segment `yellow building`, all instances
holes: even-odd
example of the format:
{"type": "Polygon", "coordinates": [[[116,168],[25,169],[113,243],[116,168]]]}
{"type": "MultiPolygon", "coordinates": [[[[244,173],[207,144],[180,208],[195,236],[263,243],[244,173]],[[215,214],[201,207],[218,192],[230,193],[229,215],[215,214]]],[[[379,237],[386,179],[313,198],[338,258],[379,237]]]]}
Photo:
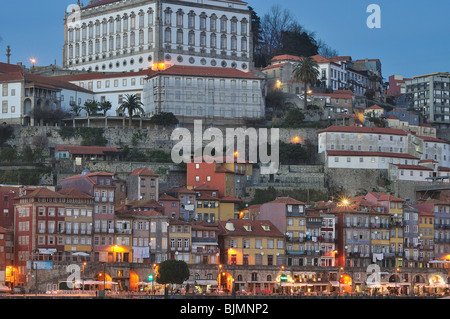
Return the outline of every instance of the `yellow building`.
{"type": "Polygon", "coordinates": [[[192,243],[191,245],[192,232],[192,228],[191,223],[180,220],[173,219],[169,221],[169,258],[175,260],[181,260],[187,263],[192,263],[191,256],[191,251],[192,243]]]}
{"type": "Polygon", "coordinates": [[[434,257],[434,248],[433,244],[434,240],[434,214],[432,213],[420,211],[419,214],[419,219],[418,223],[419,233],[418,241],[419,245],[419,261],[421,265],[433,259],[434,257]]]}
{"type": "Polygon", "coordinates": [[[220,202],[219,207],[219,216],[218,220],[220,221],[224,221],[230,219],[238,219],[242,218],[244,214],[244,210],[241,210],[240,207],[242,200],[231,196],[226,196],[219,199],[220,202]]]}
{"type": "Polygon", "coordinates": [[[219,199],[218,197],[203,193],[199,193],[196,198],[196,215],[198,221],[205,221],[214,223],[219,217],[219,199]]]}
{"type": "Polygon", "coordinates": [[[221,263],[231,265],[258,265],[279,266],[284,265],[285,241],[285,237],[270,221],[262,220],[229,219],[231,220],[219,222],[219,245],[221,253],[221,263]]]}

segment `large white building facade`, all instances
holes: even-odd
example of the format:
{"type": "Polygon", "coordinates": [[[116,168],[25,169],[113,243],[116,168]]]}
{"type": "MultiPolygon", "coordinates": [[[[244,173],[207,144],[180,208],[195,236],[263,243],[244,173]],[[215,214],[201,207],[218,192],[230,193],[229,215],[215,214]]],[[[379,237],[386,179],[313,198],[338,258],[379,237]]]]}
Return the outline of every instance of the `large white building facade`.
{"type": "Polygon", "coordinates": [[[369,127],[347,126],[333,126],[318,132],[318,153],[325,165],[329,168],[379,169],[389,169],[389,164],[415,165],[419,165],[421,161],[425,161],[432,160],[436,162],[438,167],[446,168],[450,167],[450,145],[445,141],[433,137],[421,136],[399,129],[369,127]]]}
{"type": "Polygon", "coordinates": [[[201,0],[197,1],[149,0],[92,0],[79,10],[65,16],[65,39],[63,51],[63,67],[76,70],[108,72],[134,72],[149,68],[153,63],[162,62],[168,65],[178,64],[195,66],[230,67],[245,71],[252,68],[251,16],[246,2],[238,0],[201,0]]]}
{"type": "Polygon", "coordinates": [[[175,65],[159,72],[151,72],[144,84],[143,102],[147,113],[151,115],[163,112],[171,112],[184,123],[191,123],[194,119],[202,118],[210,124],[241,124],[249,120],[256,120],[263,119],[265,115],[265,106],[264,97],[262,93],[263,79],[246,72],[230,68],[198,67],[175,65]]]}

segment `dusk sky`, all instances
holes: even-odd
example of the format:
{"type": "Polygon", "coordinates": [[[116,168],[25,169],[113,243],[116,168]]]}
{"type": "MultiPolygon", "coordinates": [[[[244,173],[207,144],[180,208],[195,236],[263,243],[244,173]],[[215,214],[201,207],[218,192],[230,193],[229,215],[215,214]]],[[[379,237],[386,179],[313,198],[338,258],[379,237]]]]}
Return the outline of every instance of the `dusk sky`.
{"type": "MultiPolygon", "coordinates": [[[[316,38],[321,39],[341,55],[350,55],[353,59],[376,58],[381,59],[383,75],[386,79],[393,74],[402,74],[406,77],[435,72],[450,72],[450,0],[434,0],[427,2],[416,0],[326,0],[315,1],[295,0],[286,0],[280,3],[282,9],[289,9],[299,23],[308,30],[316,32],[316,38]],[[370,14],[366,12],[367,6],[372,3],[381,6],[381,29],[369,29],[365,22],[370,14]]],[[[18,1],[2,1],[2,9],[0,13],[0,62],[6,62],[6,47],[10,44],[12,52],[11,63],[21,62],[28,66],[30,58],[36,58],[39,66],[52,64],[56,61],[57,65],[61,65],[63,38],[63,23],[64,13],[68,5],[77,2],[73,0],[20,0],[18,1]]],[[[261,18],[276,2],[269,0],[256,0],[247,2],[261,18]]]]}

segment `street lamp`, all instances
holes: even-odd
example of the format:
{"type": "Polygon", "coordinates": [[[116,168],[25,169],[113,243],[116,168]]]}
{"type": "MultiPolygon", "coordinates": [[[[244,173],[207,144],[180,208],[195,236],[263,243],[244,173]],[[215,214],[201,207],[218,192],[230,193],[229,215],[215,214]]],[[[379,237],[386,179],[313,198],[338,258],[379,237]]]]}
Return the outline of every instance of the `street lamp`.
{"type": "Polygon", "coordinates": [[[341,267],[339,269],[339,296],[343,295],[342,294],[341,289],[341,280],[342,274],[341,276],[341,271],[345,270],[343,269],[345,268],[341,267]]]}
{"type": "Polygon", "coordinates": [[[397,283],[397,274],[399,270],[400,272],[400,270],[397,266],[395,270],[395,275],[394,279],[396,291],[398,290],[397,283]]]}
{"type": "Polygon", "coordinates": [[[221,270],[223,266],[220,264],[218,266],[218,286],[220,290],[221,282],[221,270]]]}
{"type": "Polygon", "coordinates": [[[82,291],[84,291],[85,279],[85,267],[87,263],[85,262],[83,262],[83,270],[82,268],[83,276],[83,282],[82,291]]]}

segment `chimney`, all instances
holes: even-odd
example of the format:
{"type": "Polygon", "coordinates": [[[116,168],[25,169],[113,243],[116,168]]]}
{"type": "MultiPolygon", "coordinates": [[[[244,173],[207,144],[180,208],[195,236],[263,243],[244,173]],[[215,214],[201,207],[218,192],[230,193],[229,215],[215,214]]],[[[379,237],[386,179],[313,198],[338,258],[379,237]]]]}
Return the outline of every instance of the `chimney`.
{"type": "Polygon", "coordinates": [[[11,64],[10,63],[11,50],[9,44],[7,47],[6,53],[7,51],[6,57],[7,55],[7,64],[11,64]]]}

